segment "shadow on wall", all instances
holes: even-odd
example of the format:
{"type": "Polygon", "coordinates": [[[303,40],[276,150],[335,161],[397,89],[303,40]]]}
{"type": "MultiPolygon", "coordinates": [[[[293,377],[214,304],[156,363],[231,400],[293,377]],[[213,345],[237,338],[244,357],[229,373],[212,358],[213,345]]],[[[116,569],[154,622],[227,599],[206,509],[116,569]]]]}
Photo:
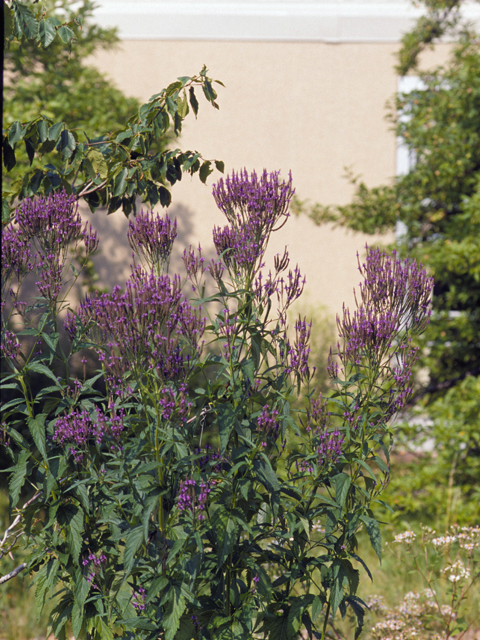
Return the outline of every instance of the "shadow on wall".
{"type": "MultiPolygon", "coordinates": [[[[131,272],[132,256],[132,251],[128,242],[127,235],[129,220],[133,220],[132,215],[128,220],[120,210],[108,216],[104,210],[98,210],[95,214],[91,214],[86,206],[81,205],[80,211],[84,220],[89,222],[98,233],[99,241],[99,248],[93,259],[96,273],[99,277],[95,284],[98,288],[110,291],[116,284],[123,288],[131,272]]],[[[168,273],[184,275],[185,271],[183,260],[183,252],[191,245],[195,250],[198,246],[198,239],[195,235],[193,222],[195,215],[191,209],[183,205],[175,204],[167,210],[162,209],[157,212],[163,217],[167,212],[172,219],[177,218],[177,237],[174,244],[168,273]]],[[[206,263],[217,255],[210,249],[201,251],[206,263]]],[[[140,202],[137,210],[143,210],[140,202]]],[[[80,290],[77,295],[78,302],[80,290]]]]}

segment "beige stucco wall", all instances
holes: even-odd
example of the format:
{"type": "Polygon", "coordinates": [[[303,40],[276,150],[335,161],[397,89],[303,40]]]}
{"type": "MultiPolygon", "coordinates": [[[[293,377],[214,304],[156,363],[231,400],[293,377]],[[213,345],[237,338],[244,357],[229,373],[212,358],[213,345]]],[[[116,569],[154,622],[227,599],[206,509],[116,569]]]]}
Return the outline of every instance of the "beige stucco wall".
{"type": "MultiPolygon", "coordinates": [[[[205,158],[224,160],[227,173],[233,169],[280,170],[285,177],[291,169],[297,196],[314,202],[341,204],[349,202],[354,190],[342,176],[347,165],[371,187],[388,181],[395,173],[395,138],[385,117],[385,104],[397,89],[397,78],[393,69],[398,44],[358,43],[245,42],[124,40],[117,51],[98,53],[93,62],[126,93],[146,100],[180,76],[197,74],[205,63],[212,77],[223,81],[225,89],[217,85],[220,110],[215,110],[199,95],[200,111],[197,119],[190,113],[178,144],[182,149],[199,150],[205,158]]],[[[326,305],[332,314],[341,310],[343,302],[353,304],[352,287],[359,283],[356,255],[371,238],[338,229],[320,228],[304,217],[293,218],[273,239],[270,256],[288,246],[293,265],[298,264],[307,277],[306,297],[309,301],[326,305]]],[[[216,172],[209,177],[207,187],[188,175],[172,189],[173,201],[170,213],[178,217],[180,230],[177,249],[177,261],[184,246],[199,243],[212,252],[211,230],[214,224],[223,225],[224,221],[211,196],[211,185],[220,175],[216,172]]],[[[128,267],[128,256],[120,247],[125,224],[119,211],[108,222],[115,220],[103,255],[114,265],[99,264],[101,279],[122,278],[128,267]]],[[[105,219],[97,213],[94,223],[108,231],[105,219]]]]}

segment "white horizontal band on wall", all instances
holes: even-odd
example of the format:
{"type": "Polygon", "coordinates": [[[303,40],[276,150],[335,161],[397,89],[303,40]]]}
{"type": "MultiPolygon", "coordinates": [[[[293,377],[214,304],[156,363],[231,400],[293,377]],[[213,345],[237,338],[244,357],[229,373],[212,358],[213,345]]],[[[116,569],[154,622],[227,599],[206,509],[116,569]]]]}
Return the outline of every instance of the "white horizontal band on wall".
{"type": "MultiPolygon", "coordinates": [[[[346,42],[398,42],[405,31],[410,29],[421,12],[407,0],[341,0],[333,1],[313,0],[305,2],[279,0],[261,1],[211,0],[207,2],[198,1],[152,0],[100,0],[95,13],[95,21],[102,26],[117,26],[122,39],[229,40],[346,42]]],[[[462,14],[480,26],[480,4],[469,2],[462,14]]]]}

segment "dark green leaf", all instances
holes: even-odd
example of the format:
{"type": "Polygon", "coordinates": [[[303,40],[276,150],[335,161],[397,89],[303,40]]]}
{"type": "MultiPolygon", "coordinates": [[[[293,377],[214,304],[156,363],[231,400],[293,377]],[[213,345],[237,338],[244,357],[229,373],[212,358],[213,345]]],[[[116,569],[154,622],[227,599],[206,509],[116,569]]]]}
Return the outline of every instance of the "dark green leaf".
{"type": "Polygon", "coordinates": [[[10,219],[10,210],[11,212],[10,206],[5,198],[2,197],[2,224],[5,225],[9,223],[10,219]]]}
{"type": "Polygon", "coordinates": [[[196,97],[195,94],[193,86],[192,85],[189,89],[189,94],[190,104],[195,115],[196,116],[197,116],[198,110],[198,102],[196,97]]]}
{"type": "Polygon", "coordinates": [[[336,501],[339,507],[343,508],[347,497],[349,488],[351,484],[351,479],[349,475],[344,473],[341,473],[331,478],[331,482],[335,490],[336,497],[336,501]]]}
{"type": "Polygon", "coordinates": [[[215,160],[215,165],[218,171],[219,171],[222,173],[224,173],[224,162],[222,161],[215,160]]]}
{"type": "Polygon", "coordinates": [[[76,142],[74,137],[72,133],[65,128],[61,133],[56,149],[61,153],[64,160],[70,159],[76,146],[76,142]]]}
{"type": "Polygon", "coordinates": [[[30,8],[24,4],[18,1],[17,1],[12,4],[14,19],[15,30],[17,38],[21,39],[25,37],[28,39],[33,39],[37,37],[38,31],[38,23],[30,8]]]}
{"type": "Polygon", "coordinates": [[[50,126],[48,133],[48,140],[51,141],[57,142],[58,138],[60,137],[60,133],[63,127],[64,127],[64,123],[63,122],[59,122],[50,126]]]}
{"type": "Polygon", "coordinates": [[[63,42],[68,45],[75,37],[75,35],[73,31],[68,26],[64,25],[61,25],[58,30],[58,34],[63,42]]]}
{"type": "Polygon", "coordinates": [[[46,447],[45,432],[45,415],[41,414],[34,418],[30,417],[27,417],[27,422],[30,432],[35,443],[43,459],[46,461],[47,457],[46,447]]]}
{"type": "Polygon", "coordinates": [[[39,24],[38,33],[38,39],[41,45],[46,48],[52,43],[55,38],[56,30],[54,26],[49,19],[42,19],[39,24]]]}
{"type": "Polygon", "coordinates": [[[32,142],[31,138],[27,138],[23,141],[25,142],[25,146],[28,158],[29,158],[30,165],[32,164],[35,154],[35,147],[32,142]]]}
{"type": "Polygon", "coordinates": [[[126,181],[128,170],[125,166],[117,176],[116,176],[113,187],[113,197],[119,196],[124,194],[126,187],[126,181]]]}
{"type": "Polygon", "coordinates": [[[365,516],[361,516],[360,518],[364,523],[368,533],[370,539],[371,545],[378,557],[381,562],[381,555],[382,551],[381,544],[381,534],[379,524],[375,519],[365,516]]]}
{"type": "Polygon", "coordinates": [[[220,442],[220,450],[221,454],[225,453],[230,437],[230,435],[235,426],[236,414],[234,407],[229,404],[222,404],[217,408],[218,423],[220,442]]]}
{"type": "Polygon", "coordinates": [[[9,484],[11,506],[12,510],[17,504],[21,489],[24,485],[27,468],[27,461],[30,455],[29,451],[22,450],[20,453],[12,475],[10,481],[10,486],[9,484]]]}
{"type": "Polygon", "coordinates": [[[26,127],[21,124],[20,121],[15,121],[10,127],[8,131],[8,140],[9,144],[13,147],[18,142],[23,139],[26,131],[26,127]]]}
{"type": "Polygon", "coordinates": [[[7,138],[4,138],[3,145],[3,161],[5,168],[9,171],[15,166],[16,162],[15,154],[13,149],[8,142],[7,138]]]}
{"type": "Polygon", "coordinates": [[[224,506],[220,505],[213,514],[212,519],[212,525],[217,541],[217,561],[219,566],[223,566],[224,562],[232,551],[236,542],[237,525],[236,521],[224,506]]]}
{"type": "Polygon", "coordinates": [[[124,557],[124,564],[125,576],[124,580],[128,579],[135,560],[135,555],[144,540],[144,533],[142,525],[138,525],[130,530],[126,538],[124,557]]]}
{"type": "Polygon", "coordinates": [[[209,161],[204,161],[201,166],[200,169],[200,180],[205,184],[208,177],[213,171],[211,167],[211,162],[209,161]]]}

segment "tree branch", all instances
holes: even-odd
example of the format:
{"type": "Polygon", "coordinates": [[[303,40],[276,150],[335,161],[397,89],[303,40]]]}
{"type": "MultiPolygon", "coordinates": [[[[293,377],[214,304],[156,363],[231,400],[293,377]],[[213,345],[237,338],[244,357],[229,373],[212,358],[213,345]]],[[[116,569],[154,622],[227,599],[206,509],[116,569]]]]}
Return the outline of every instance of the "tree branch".
{"type": "Polygon", "coordinates": [[[0,578],[0,585],[4,583],[13,578],[24,569],[27,567],[26,563],[23,563],[17,567],[8,574],[0,578]]]}

